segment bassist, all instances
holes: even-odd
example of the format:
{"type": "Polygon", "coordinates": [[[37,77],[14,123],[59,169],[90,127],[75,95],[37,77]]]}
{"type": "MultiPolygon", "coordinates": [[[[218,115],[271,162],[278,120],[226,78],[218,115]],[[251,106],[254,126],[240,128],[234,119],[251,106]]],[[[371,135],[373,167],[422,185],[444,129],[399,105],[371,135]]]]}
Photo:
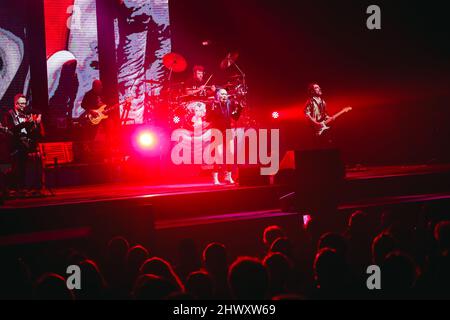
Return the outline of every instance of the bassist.
{"type": "Polygon", "coordinates": [[[96,116],[95,111],[93,110],[97,109],[104,104],[103,99],[103,86],[101,81],[99,80],[94,80],[92,85],[92,89],[87,92],[86,93],[82,101],[81,106],[87,113],[95,113],[92,115],[96,116]]]}
{"type": "MultiPolygon", "coordinates": [[[[92,89],[87,92],[83,98],[81,106],[85,111],[83,117],[87,118],[89,116],[97,117],[98,115],[96,111],[94,111],[104,104],[103,91],[103,86],[101,81],[96,79],[92,84],[92,89]]],[[[87,124],[83,130],[83,140],[91,141],[95,140],[97,132],[97,127],[87,124]]]]}

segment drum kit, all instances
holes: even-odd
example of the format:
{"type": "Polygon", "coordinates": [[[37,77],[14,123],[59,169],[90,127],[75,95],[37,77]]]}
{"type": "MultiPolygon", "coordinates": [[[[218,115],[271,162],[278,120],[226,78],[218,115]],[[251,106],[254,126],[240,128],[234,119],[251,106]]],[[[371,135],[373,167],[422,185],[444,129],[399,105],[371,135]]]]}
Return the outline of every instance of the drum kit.
{"type": "Polygon", "coordinates": [[[245,75],[236,63],[239,56],[238,52],[228,53],[219,65],[221,70],[225,70],[234,66],[238,73],[235,73],[228,77],[226,83],[222,85],[210,85],[212,74],[204,84],[204,90],[199,90],[196,88],[186,88],[183,82],[172,82],[173,73],[181,73],[185,71],[188,65],[186,60],[182,55],[175,53],[168,53],[163,58],[163,64],[169,71],[169,75],[167,79],[164,83],[153,80],[144,80],[148,84],[162,87],[159,95],[151,95],[150,102],[157,108],[167,109],[170,125],[191,130],[199,126],[206,129],[208,125],[205,120],[207,109],[214,99],[213,90],[216,88],[223,88],[227,90],[230,99],[234,99],[243,104],[246,104],[247,92],[246,78],[245,75]]]}

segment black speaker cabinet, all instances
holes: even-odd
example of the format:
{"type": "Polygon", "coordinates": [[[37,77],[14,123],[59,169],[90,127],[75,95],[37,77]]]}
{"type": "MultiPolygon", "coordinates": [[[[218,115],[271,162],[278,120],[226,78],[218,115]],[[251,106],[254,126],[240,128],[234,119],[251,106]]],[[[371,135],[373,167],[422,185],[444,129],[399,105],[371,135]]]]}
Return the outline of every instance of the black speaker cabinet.
{"type": "Polygon", "coordinates": [[[322,149],[318,150],[304,150],[295,152],[295,182],[294,187],[296,194],[296,205],[299,209],[313,212],[334,207],[338,204],[343,185],[345,174],[345,170],[339,150],[335,149],[322,149]]]}

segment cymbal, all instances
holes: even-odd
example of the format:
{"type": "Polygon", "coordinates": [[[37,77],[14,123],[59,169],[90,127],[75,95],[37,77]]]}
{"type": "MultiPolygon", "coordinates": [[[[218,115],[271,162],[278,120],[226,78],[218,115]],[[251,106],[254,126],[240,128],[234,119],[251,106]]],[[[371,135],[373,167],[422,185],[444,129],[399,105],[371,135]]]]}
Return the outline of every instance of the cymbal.
{"type": "Polygon", "coordinates": [[[239,54],[238,52],[234,52],[232,53],[228,53],[226,57],[221,61],[220,65],[221,69],[226,69],[232,65],[236,62],[239,56],[239,54]]]}
{"type": "Polygon", "coordinates": [[[175,53],[167,53],[163,58],[163,63],[166,68],[170,69],[174,72],[181,72],[185,71],[187,67],[187,63],[184,57],[179,54],[175,53]]]}

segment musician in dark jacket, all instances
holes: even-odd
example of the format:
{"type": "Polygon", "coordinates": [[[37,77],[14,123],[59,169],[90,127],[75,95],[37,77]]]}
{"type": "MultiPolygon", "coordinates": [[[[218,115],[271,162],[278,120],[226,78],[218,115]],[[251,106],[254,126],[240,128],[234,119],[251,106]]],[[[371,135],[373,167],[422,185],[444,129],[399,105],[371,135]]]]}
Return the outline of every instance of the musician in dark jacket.
{"type": "Polygon", "coordinates": [[[27,110],[27,101],[25,95],[18,93],[14,99],[14,108],[4,115],[2,122],[3,127],[8,128],[8,133],[11,137],[12,178],[12,187],[18,190],[22,190],[25,186],[27,157],[31,153],[36,152],[37,148],[37,142],[43,134],[43,130],[40,111],[34,110],[27,110]]]}
{"type": "Polygon", "coordinates": [[[85,111],[93,113],[93,110],[97,109],[101,106],[104,105],[103,98],[103,86],[101,81],[99,80],[94,80],[92,85],[92,89],[85,94],[82,101],[81,106],[85,111]]]}
{"type": "Polygon", "coordinates": [[[313,148],[324,148],[331,147],[333,143],[331,135],[328,133],[321,135],[317,134],[326,126],[326,121],[331,118],[327,111],[327,105],[323,97],[322,90],[318,83],[311,83],[308,87],[309,98],[306,103],[304,111],[306,118],[311,125],[313,134],[312,133],[312,138],[313,148]]]}
{"type": "Polygon", "coordinates": [[[327,106],[325,101],[322,96],[322,90],[318,84],[314,83],[309,85],[308,92],[310,97],[306,103],[305,109],[305,113],[308,119],[315,125],[320,126],[322,122],[328,120],[330,117],[327,112],[327,106]]]}
{"type": "MultiPolygon", "coordinates": [[[[239,118],[243,107],[241,103],[234,99],[232,99],[228,96],[228,92],[224,89],[218,89],[215,94],[215,98],[207,112],[206,118],[211,124],[211,128],[222,131],[224,142],[226,137],[226,130],[232,128],[232,120],[236,122],[239,118]]],[[[220,185],[219,176],[219,170],[223,168],[219,165],[215,163],[213,171],[213,181],[215,185],[220,185]]],[[[226,183],[234,184],[231,174],[231,169],[230,165],[225,165],[224,179],[226,183]]],[[[222,146],[222,154],[221,156],[225,158],[225,146],[222,146]]]]}
{"type": "MultiPolygon", "coordinates": [[[[89,114],[95,117],[99,115],[97,113],[95,110],[104,105],[103,98],[103,86],[101,80],[94,80],[92,84],[92,89],[87,92],[86,93],[81,103],[81,107],[85,110],[85,114],[81,117],[85,117],[89,114]]],[[[83,129],[83,135],[82,133],[83,140],[90,140],[90,141],[94,140],[97,133],[97,126],[93,126],[89,124],[86,124],[83,129]]]]}

